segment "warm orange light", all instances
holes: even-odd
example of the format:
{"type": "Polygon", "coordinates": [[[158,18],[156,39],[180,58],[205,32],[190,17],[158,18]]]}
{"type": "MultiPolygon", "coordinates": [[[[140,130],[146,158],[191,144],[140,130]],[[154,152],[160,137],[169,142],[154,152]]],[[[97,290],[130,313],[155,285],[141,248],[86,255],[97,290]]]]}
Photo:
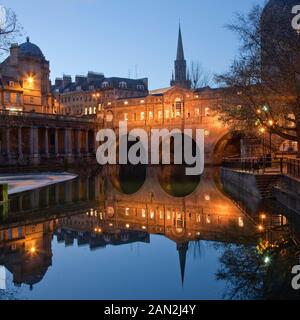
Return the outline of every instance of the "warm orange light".
{"type": "Polygon", "coordinates": [[[263,133],[265,132],[265,128],[260,128],[260,132],[263,133]]]}
{"type": "Polygon", "coordinates": [[[265,220],[266,219],[266,215],[265,214],[261,214],[261,216],[260,216],[262,220],[265,220]]]}
{"type": "Polygon", "coordinates": [[[269,125],[272,126],[273,126],[274,122],[273,120],[269,120],[269,125]]]}
{"type": "Polygon", "coordinates": [[[264,229],[265,228],[261,225],[258,225],[258,229],[259,231],[263,231],[264,229]]]}
{"type": "Polygon", "coordinates": [[[27,80],[29,84],[33,84],[34,80],[33,77],[28,77],[27,80]]]}
{"type": "Polygon", "coordinates": [[[129,229],[130,227],[130,225],[128,224],[126,224],[126,228],[129,229]]]}
{"type": "Polygon", "coordinates": [[[30,249],[30,253],[32,253],[32,254],[36,252],[36,249],[33,245],[30,249]]]}

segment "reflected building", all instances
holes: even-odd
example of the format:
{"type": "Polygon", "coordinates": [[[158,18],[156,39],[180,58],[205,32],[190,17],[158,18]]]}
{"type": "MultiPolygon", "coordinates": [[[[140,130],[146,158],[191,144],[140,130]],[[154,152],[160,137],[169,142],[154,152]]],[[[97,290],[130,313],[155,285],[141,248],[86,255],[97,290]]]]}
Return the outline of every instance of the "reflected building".
{"type": "MultiPolygon", "coordinates": [[[[151,235],[165,236],[174,243],[174,250],[178,251],[178,266],[182,283],[184,282],[187,255],[192,245],[205,241],[228,244],[232,243],[256,247],[261,238],[274,243],[290,232],[287,219],[281,215],[275,216],[258,206],[252,211],[246,208],[222,191],[217,182],[214,170],[206,170],[190,193],[176,196],[172,195],[172,183],[167,189],[161,181],[163,177],[157,167],[147,167],[145,181],[133,184],[141,186],[132,193],[124,193],[124,187],[115,181],[118,179],[115,169],[112,176],[105,167],[100,174],[82,177],[73,181],[52,186],[12,197],[7,215],[2,220],[0,231],[0,263],[13,274],[14,283],[18,285],[23,283],[31,286],[42,280],[52,262],[52,252],[51,245],[54,237],[67,246],[73,246],[76,240],[77,246],[87,246],[92,250],[140,242],[146,244],[151,242],[151,235]],[[263,229],[258,228],[263,224],[263,229]]],[[[165,176],[166,181],[173,181],[165,176]]],[[[181,188],[185,189],[184,181],[181,188]]]]}

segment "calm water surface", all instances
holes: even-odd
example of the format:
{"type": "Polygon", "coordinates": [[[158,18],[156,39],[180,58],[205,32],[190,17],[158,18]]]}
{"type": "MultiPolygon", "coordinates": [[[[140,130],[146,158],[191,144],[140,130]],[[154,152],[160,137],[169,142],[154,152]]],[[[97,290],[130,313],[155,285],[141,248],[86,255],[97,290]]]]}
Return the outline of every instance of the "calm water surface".
{"type": "Polygon", "coordinates": [[[291,270],[294,265],[299,264],[300,230],[297,217],[273,202],[261,202],[244,194],[231,185],[222,185],[218,178],[218,170],[207,169],[201,177],[187,179],[179,167],[156,168],[152,167],[144,168],[115,167],[105,168],[100,172],[81,174],[76,180],[13,196],[8,205],[1,206],[0,241],[0,299],[242,299],[299,298],[299,293],[291,288],[291,270]]]}

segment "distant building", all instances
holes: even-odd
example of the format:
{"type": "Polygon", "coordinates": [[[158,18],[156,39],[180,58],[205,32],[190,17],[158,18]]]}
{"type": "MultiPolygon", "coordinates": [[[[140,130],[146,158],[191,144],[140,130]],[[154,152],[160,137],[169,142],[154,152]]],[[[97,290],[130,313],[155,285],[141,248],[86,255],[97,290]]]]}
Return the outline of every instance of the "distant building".
{"type": "Polygon", "coordinates": [[[2,110],[35,112],[42,113],[53,113],[52,104],[50,82],[49,78],[50,74],[49,63],[38,46],[30,42],[28,37],[27,41],[21,45],[13,44],[10,49],[10,54],[0,65],[0,107],[2,110]]]}
{"type": "Polygon", "coordinates": [[[64,75],[63,78],[57,78],[55,84],[52,88],[52,91],[55,98],[55,104],[56,108],[60,114],[78,116],[82,116],[93,115],[100,111],[104,102],[113,99],[138,97],[142,97],[148,94],[148,78],[138,79],[133,79],[113,77],[107,79],[102,73],[88,72],[87,76],[81,76],[77,75],[73,83],[71,76],[64,75]]]}

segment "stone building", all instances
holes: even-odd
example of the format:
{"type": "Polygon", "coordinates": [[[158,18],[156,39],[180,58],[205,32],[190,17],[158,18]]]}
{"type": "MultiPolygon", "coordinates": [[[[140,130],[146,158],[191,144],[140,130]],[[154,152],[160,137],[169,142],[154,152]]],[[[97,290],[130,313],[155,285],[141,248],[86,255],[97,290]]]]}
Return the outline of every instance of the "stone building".
{"type": "Polygon", "coordinates": [[[0,65],[0,109],[16,112],[15,111],[35,112],[38,113],[53,113],[49,75],[50,77],[50,72],[49,63],[38,46],[30,42],[28,37],[26,42],[20,45],[16,44],[12,44],[10,50],[10,54],[0,65]]]}
{"type": "Polygon", "coordinates": [[[104,102],[110,99],[115,99],[137,97],[145,96],[148,92],[148,79],[133,79],[113,77],[107,79],[102,73],[88,72],[87,76],[81,76],[77,75],[73,83],[71,76],[64,75],[63,78],[57,78],[55,84],[52,88],[52,91],[55,98],[55,104],[56,108],[60,114],[78,116],[87,116],[94,115],[99,111],[100,111],[104,102]]]}

